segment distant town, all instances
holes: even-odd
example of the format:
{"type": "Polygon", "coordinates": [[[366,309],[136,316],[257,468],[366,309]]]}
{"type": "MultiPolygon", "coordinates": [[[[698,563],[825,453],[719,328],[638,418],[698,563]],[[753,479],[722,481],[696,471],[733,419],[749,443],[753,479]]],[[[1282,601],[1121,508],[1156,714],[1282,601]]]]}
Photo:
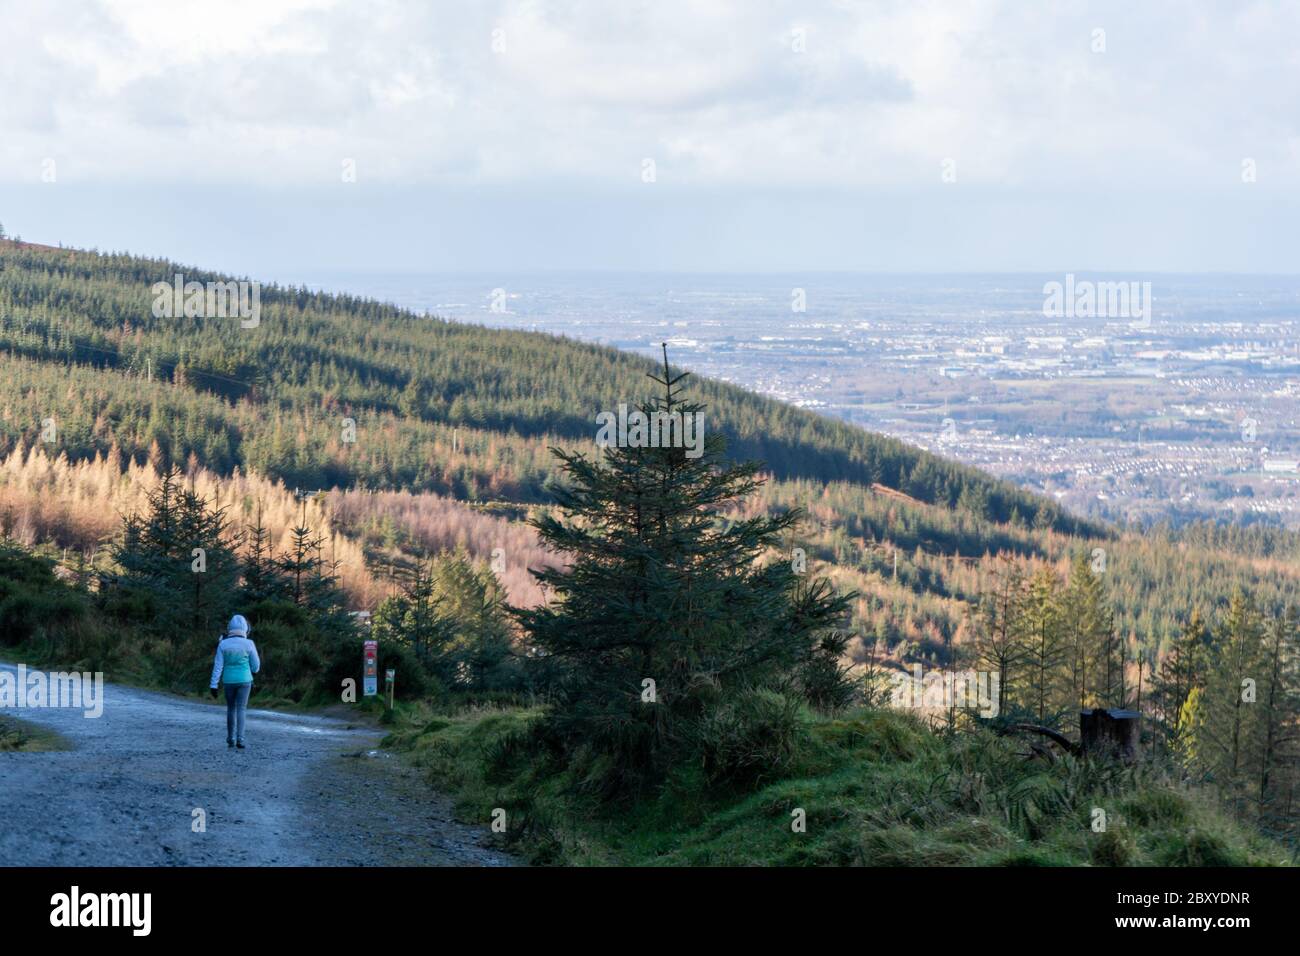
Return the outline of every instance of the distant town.
{"type": "Polygon", "coordinates": [[[1046,307],[1045,286],[1065,276],[684,276],[646,275],[525,278],[490,289],[480,277],[347,277],[346,286],[453,319],[557,333],[654,355],[666,340],[674,363],[916,444],[1055,497],[1073,512],[1132,524],[1216,518],[1300,526],[1300,278],[1233,276],[1113,277],[1151,282],[1152,310],[1139,318],[1065,315],[1046,307]]]}

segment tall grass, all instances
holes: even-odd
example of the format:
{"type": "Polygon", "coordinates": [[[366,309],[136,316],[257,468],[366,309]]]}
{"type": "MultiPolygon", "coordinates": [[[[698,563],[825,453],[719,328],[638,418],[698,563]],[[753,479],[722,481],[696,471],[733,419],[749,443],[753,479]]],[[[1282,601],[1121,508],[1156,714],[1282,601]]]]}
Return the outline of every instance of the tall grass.
{"type": "Polygon", "coordinates": [[[454,794],[462,818],[486,825],[494,808],[506,809],[506,842],[533,862],[548,864],[967,866],[1283,865],[1292,862],[1290,853],[1225,816],[1212,800],[1158,765],[1128,766],[1066,757],[1050,765],[1017,757],[1012,744],[981,729],[949,736],[934,732],[910,713],[862,710],[833,720],[801,711],[797,727],[744,744],[743,734],[728,747],[741,768],[749,766],[748,755],[774,747],[790,733],[788,758],[755,776],[725,778],[703,765],[680,766],[653,798],[609,805],[584,792],[582,766],[560,765],[531,743],[538,709],[507,708],[453,715],[413,717],[389,739],[429,771],[433,784],[454,794]],[[794,830],[795,811],[802,811],[806,831],[794,830]],[[1096,829],[1097,811],[1105,812],[1106,828],[1096,829]]]}

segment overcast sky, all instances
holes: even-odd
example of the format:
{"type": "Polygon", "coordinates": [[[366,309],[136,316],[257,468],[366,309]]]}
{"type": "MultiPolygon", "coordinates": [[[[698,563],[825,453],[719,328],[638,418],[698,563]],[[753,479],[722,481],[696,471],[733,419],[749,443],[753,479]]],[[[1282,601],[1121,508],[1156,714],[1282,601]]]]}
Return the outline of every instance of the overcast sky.
{"type": "Polygon", "coordinates": [[[541,269],[977,271],[1109,270],[1295,272],[1300,202],[1300,4],[1235,2],[880,2],[446,2],[427,0],[120,0],[0,1],[0,223],[29,240],[135,251],[272,278],[312,269],[515,272],[541,269]]]}

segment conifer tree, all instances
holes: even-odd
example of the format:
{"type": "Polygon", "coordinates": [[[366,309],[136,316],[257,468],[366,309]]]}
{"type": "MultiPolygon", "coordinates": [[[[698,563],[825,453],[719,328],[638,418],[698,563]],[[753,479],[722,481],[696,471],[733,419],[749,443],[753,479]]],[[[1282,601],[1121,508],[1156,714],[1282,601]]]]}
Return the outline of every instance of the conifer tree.
{"type": "Polygon", "coordinates": [[[1213,644],[1199,719],[1195,726],[1198,770],[1216,784],[1238,814],[1244,810],[1247,797],[1248,777],[1247,749],[1257,727],[1259,679],[1263,671],[1262,630],[1258,612],[1248,597],[1238,590],[1233,596],[1213,644]]]}
{"type": "Polygon", "coordinates": [[[286,602],[302,609],[310,628],[317,635],[340,641],[354,639],[355,623],[347,613],[348,599],[339,582],[337,559],[325,555],[325,535],[307,524],[306,498],[301,498],[297,524],[289,529],[290,541],[284,552],[276,557],[267,552],[268,563],[262,577],[266,599],[286,602]]]}
{"type": "Polygon", "coordinates": [[[1064,710],[1073,705],[1072,694],[1064,693],[1061,668],[1069,663],[1071,649],[1062,634],[1062,613],[1057,591],[1058,579],[1049,567],[1041,567],[1027,584],[1021,611],[1021,623],[1027,662],[1028,693],[1026,703],[1040,724],[1051,725],[1059,723],[1064,710]]]}
{"type": "Polygon", "coordinates": [[[451,623],[452,636],[445,649],[446,666],[450,668],[457,684],[473,689],[496,690],[515,685],[518,678],[511,632],[505,610],[504,593],[494,574],[486,564],[475,564],[462,549],[452,554],[441,555],[433,567],[434,587],[443,616],[451,623]]]}
{"type": "Polygon", "coordinates": [[[147,494],[146,514],[131,513],[125,517],[122,540],[114,550],[114,558],[130,584],[142,586],[164,579],[174,570],[175,559],[179,556],[179,470],[166,469],[160,475],[158,484],[147,494]]]}
{"type": "Polygon", "coordinates": [[[148,493],[145,513],[128,515],[124,520],[122,538],[113,555],[121,569],[124,587],[147,602],[145,625],[176,645],[193,635],[205,635],[221,626],[230,607],[234,588],[236,565],[225,512],[182,485],[183,473],[175,467],[163,471],[157,486],[148,493]]]}
{"type": "Polygon", "coordinates": [[[290,529],[290,543],[286,551],[277,561],[281,573],[285,576],[289,597],[295,605],[307,606],[312,583],[320,569],[320,557],[321,541],[306,522],[306,497],[300,500],[300,517],[297,525],[290,529]]]}
{"type": "Polygon", "coordinates": [[[1153,685],[1151,695],[1157,730],[1157,739],[1167,747],[1171,747],[1177,734],[1184,703],[1193,690],[1203,686],[1208,642],[1208,633],[1199,611],[1193,611],[1178,637],[1174,639],[1159,666],[1153,685]]]}
{"type": "Polygon", "coordinates": [[[263,516],[263,502],[258,500],[253,523],[246,530],[245,548],[240,568],[242,582],[241,595],[244,601],[253,603],[273,598],[283,597],[287,589],[275,555],[270,531],[265,524],[263,516]]]}
{"type": "Polygon", "coordinates": [[[1019,669],[1028,656],[1021,614],[1023,575],[1018,563],[1006,561],[1000,569],[993,585],[981,598],[975,636],[975,655],[980,666],[997,674],[999,683],[997,704],[998,714],[1007,714],[1015,698],[1012,681],[1023,681],[1019,669]]]}
{"type": "Polygon", "coordinates": [[[439,613],[440,599],[434,594],[433,562],[428,556],[416,562],[403,583],[402,595],[403,599],[401,620],[403,637],[410,643],[419,659],[429,666],[435,654],[440,652],[450,637],[450,629],[439,613]]]}
{"type": "MultiPolygon", "coordinates": [[[[568,557],[569,569],[533,571],[554,598],[548,605],[514,612],[529,641],[558,672],[546,726],[565,747],[585,746],[611,759],[615,786],[638,781],[662,768],[689,743],[694,729],[717,708],[749,688],[772,688],[807,694],[799,679],[825,650],[819,639],[845,616],[849,599],[834,596],[823,581],[802,587],[789,562],[758,562],[801,517],[797,511],[720,521],[726,511],[760,487],[759,464],[726,462],[724,438],[710,431],[697,458],[675,443],[658,448],[634,439],[630,429],[627,444],[609,446],[595,458],[554,449],[566,483],[554,489],[560,515],[545,513],[532,521],[547,547],[568,557]]],[[[683,422],[686,415],[702,416],[703,406],[680,398],[681,375],[672,375],[665,348],[661,396],[637,406],[645,422],[683,422]]]]}
{"type": "Polygon", "coordinates": [[[1300,658],[1297,646],[1297,632],[1300,616],[1295,606],[1289,606],[1273,618],[1263,636],[1260,650],[1261,661],[1256,728],[1247,748],[1253,774],[1254,801],[1260,821],[1269,824],[1279,816],[1280,803],[1276,793],[1282,769],[1289,766],[1294,771],[1296,729],[1300,722],[1300,658]]]}
{"type": "Polygon", "coordinates": [[[179,496],[178,531],[184,558],[189,558],[190,583],[185,607],[191,633],[210,634],[220,629],[227,619],[227,612],[232,606],[238,575],[238,562],[234,551],[238,542],[233,539],[226,510],[215,503],[209,504],[191,487],[182,490],[179,496]]]}
{"type": "Polygon", "coordinates": [[[1086,554],[1080,553],[1073,560],[1061,603],[1061,623],[1070,654],[1072,699],[1080,709],[1094,705],[1122,706],[1124,702],[1122,645],[1115,631],[1112,613],[1106,603],[1105,590],[1100,575],[1094,572],[1086,554]]]}

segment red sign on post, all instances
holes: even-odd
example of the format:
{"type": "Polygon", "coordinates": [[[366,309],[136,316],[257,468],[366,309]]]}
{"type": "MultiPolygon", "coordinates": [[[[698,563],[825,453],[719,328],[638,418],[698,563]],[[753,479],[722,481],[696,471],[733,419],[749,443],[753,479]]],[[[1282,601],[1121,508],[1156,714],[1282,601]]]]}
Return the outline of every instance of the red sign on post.
{"type": "Polygon", "coordinates": [[[378,644],[377,640],[365,640],[364,645],[364,687],[363,692],[365,696],[376,696],[378,692],[377,685],[377,652],[378,644]]]}

